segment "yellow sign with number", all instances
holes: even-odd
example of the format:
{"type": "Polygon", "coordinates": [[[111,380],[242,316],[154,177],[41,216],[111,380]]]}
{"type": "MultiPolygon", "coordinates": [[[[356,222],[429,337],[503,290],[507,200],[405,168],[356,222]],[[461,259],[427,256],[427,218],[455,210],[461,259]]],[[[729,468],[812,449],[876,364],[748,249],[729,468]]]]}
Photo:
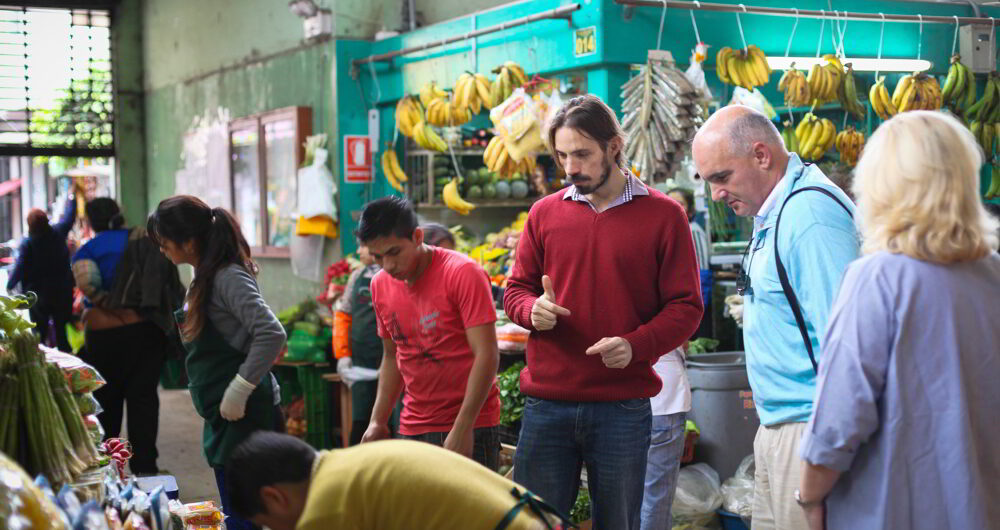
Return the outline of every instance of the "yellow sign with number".
{"type": "Polygon", "coordinates": [[[590,55],[596,53],[597,46],[596,35],[596,26],[592,26],[587,28],[577,29],[575,32],[575,56],[580,57],[590,55]]]}

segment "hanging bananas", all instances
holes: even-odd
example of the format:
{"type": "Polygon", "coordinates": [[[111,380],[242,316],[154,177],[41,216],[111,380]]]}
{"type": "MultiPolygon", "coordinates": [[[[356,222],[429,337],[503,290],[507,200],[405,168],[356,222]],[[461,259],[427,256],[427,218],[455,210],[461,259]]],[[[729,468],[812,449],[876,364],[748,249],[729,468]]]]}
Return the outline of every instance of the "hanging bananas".
{"type": "Polygon", "coordinates": [[[408,182],[408,177],[402,169],[395,151],[389,143],[388,146],[381,156],[381,167],[387,181],[393,189],[401,193],[405,193],[402,182],[408,182]]]}
{"type": "Polygon", "coordinates": [[[837,100],[838,93],[844,76],[844,68],[839,59],[833,54],[827,54],[822,57],[827,61],[824,65],[814,64],[807,78],[814,105],[828,103],[837,100]]]}
{"type": "Polygon", "coordinates": [[[893,93],[892,102],[899,112],[904,112],[910,110],[935,110],[942,107],[942,92],[936,77],[921,73],[914,73],[900,79],[893,93]]]}
{"type": "Polygon", "coordinates": [[[484,162],[487,168],[505,180],[509,180],[513,178],[515,174],[520,173],[526,175],[533,173],[537,164],[537,158],[533,155],[525,156],[520,162],[516,162],[510,157],[503,139],[500,135],[495,135],[488,144],[483,157],[484,162]]]}
{"type": "Polygon", "coordinates": [[[396,108],[395,115],[396,126],[403,135],[412,138],[414,137],[414,127],[420,122],[424,120],[423,116],[424,112],[422,107],[418,100],[412,96],[405,96],[398,101],[396,108]]]}
{"type": "Polygon", "coordinates": [[[477,81],[475,75],[468,72],[463,72],[456,82],[454,90],[454,100],[453,104],[460,114],[467,110],[471,111],[471,115],[480,114],[483,104],[482,100],[477,89],[477,81]]]}
{"type": "Polygon", "coordinates": [[[983,97],[965,110],[965,118],[969,123],[969,127],[982,149],[986,159],[994,159],[995,149],[994,141],[1000,134],[1000,94],[1000,80],[994,75],[989,76],[983,97]]]}
{"type": "Polygon", "coordinates": [[[836,129],[831,120],[825,118],[821,119],[808,112],[796,128],[795,132],[799,145],[799,152],[802,157],[809,160],[818,161],[834,145],[836,129]]]}
{"type": "Polygon", "coordinates": [[[796,135],[795,130],[787,120],[783,124],[783,128],[781,132],[781,136],[787,151],[801,155],[798,138],[796,135]]]}
{"type": "Polygon", "coordinates": [[[458,190],[458,180],[456,176],[442,188],[442,198],[446,206],[462,215],[468,215],[476,206],[461,197],[458,190]]]}
{"type": "Polygon", "coordinates": [[[751,44],[744,50],[735,50],[727,46],[720,49],[716,57],[716,72],[719,78],[725,83],[741,87],[752,91],[754,87],[768,85],[772,71],[767,62],[766,55],[756,46],[751,44]]]}
{"type": "Polygon", "coordinates": [[[432,125],[440,127],[455,126],[459,126],[464,124],[471,120],[473,115],[472,110],[467,104],[457,101],[457,94],[454,99],[443,99],[437,98],[431,101],[426,110],[427,122],[432,125]]]}
{"type": "Polygon", "coordinates": [[[785,104],[790,107],[797,107],[806,106],[811,103],[811,96],[810,87],[804,72],[795,69],[793,63],[790,69],[785,71],[779,81],[778,86],[779,91],[783,92],[785,104]]]}
{"type": "Polygon", "coordinates": [[[1000,166],[994,162],[991,166],[991,183],[985,195],[985,199],[989,200],[1000,196],[1000,166]]]}
{"type": "Polygon", "coordinates": [[[959,55],[955,55],[950,58],[951,64],[941,92],[943,103],[957,113],[959,110],[966,109],[974,103],[976,98],[975,92],[976,90],[974,74],[962,63],[959,55]]]}
{"type": "Polygon", "coordinates": [[[421,104],[426,108],[433,99],[448,99],[448,92],[438,87],[434,81],[427,83],[420,88],[419,96],[421,104]]]}
{"type": "Polygon", "coordinates": [[[866,114],[865,108],[858,99],[856,79],[854,73],[852,65],[848,63],[847,71],[843,77],[843,80],[838,91],[838,99],[841,103],[844,109],[852,114],[859,120],[864,119],[866,114]]]}
{"type": "Polygon", "coordinates": [[[892,101],[889,95],[887,87],[885,85],[885,76],[880,76],[877,82],[873,85],[869,91],[869,100],[875,113],[883,120],[886,120],[898,113],[898,109],[892,101]]]}
{"type": "Polygon", "coordinates": [[[416,143],[425,149],[443,152],[448,151],[448,145],[433,129],[430,124],[422,120],[413,128],[414,132],[413,138],[416,143]]]}
{"type": "Polygon", "coordinates": [[[520,87],[527,83],[528,79],[522,67],[513,61],[507,61],[502,65],[493,71],[497,75],[490,87],[490,93],[489,95],[492,106],[498,105],[510,97],[515,89],[520,87]]]}
{"type": "Polygon", "coordinates": [[[835,145],[837,150],[840,155],[840,161],[851,167],[856,165],[860,156],[865,140],[863,133],[856,130],[852,125],[847,128],[836,135],[835,145]]]}

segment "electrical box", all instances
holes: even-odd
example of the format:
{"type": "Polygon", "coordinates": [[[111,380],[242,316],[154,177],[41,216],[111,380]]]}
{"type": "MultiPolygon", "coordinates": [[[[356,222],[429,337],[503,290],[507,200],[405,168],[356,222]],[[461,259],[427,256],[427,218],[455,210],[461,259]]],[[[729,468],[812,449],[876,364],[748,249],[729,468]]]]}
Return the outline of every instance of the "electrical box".
{"type": "Polygon", "coordinates": [[[996,69],[996,45],[992,41],[995,35],[990,25],[967,25],[961,27],[959,33],[959,52],[961,56],[962,63],[975,73],[990,73],[996,69]]]}
{"type": "Polygon", "coordinates": [[[303,20],[303,25],[304,37],[306,40],[328,36],[332,35],[333,31],[333,20],[332,11],[328,9],[318,9],[316,14],[303,20]]]}

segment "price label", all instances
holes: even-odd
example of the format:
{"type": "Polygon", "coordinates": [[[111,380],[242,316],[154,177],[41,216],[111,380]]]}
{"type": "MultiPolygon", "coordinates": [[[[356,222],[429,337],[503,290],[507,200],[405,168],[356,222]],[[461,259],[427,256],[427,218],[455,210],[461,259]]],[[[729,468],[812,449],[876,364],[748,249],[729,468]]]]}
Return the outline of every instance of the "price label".
{"type": "Polygon", "coordinates": [[[596,26],[592,26],[587,28],[577,29],[574,33],[574,49],[576,58],[590,55],[596,53],[597,46],[596,37],[596,26]]]}

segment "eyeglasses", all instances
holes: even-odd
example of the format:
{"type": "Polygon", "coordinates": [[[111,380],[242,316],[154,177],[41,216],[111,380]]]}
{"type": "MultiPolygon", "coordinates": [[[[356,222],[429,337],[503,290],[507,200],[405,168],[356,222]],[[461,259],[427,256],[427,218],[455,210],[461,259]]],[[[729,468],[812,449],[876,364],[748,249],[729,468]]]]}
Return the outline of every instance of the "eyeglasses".
{"type": "Polygon", "coordinates": [[[752,294],[751,281],[748,272],[749,264],[746,264],[748,255],[754,239],[751,237],[743,253],[740,264],[740,272],[736,282],[737,293],[742,296],[748,293],[752,294]]]}

